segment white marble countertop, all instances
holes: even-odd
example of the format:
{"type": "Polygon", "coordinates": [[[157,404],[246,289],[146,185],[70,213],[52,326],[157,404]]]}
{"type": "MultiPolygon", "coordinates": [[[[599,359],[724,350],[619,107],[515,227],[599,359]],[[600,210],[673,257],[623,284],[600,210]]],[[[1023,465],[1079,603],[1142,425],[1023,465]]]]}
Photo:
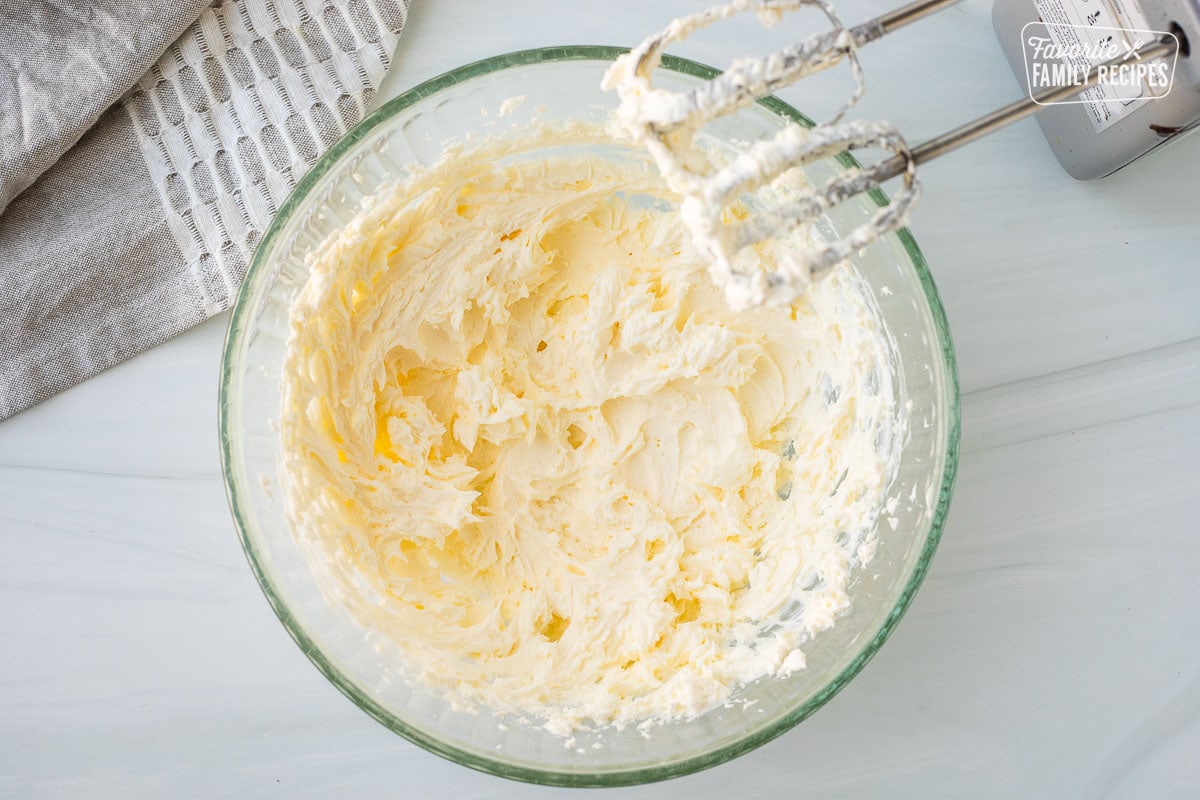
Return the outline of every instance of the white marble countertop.
{"type": "MultiPolygon", "coordinates": [[[[1200,136],[1184,140],[1099,183],[1077,183],[1061,172],[1033,121],[1025,121],[929,167],[914,229],[945,300],[961,364],[964,435],[959,479],[944,541],[914,605],[887,645],[850,686],[807,722],[761,749],[714,769],[656,786],[610,791],[611,797],[740,797],[1200,798],[1200,791],[1200,364],[1200,136]]],[[[290,640],[262,597],[241,552],[223,493],[216,436],[217,375],[225,315],[0,425],[0,796],[8,798],[319,797],[506,798],[566,794],[479,774],[424,752],[371,721],[324,680],[290,640]]],[[[628,45],[699,2],[688,0],[416,0],[384,98],[467,61],[531,46],[584,43],[628,45]]],[[[887,117],[918,141],[1020,95],[991,30],[989,1],[970,0],[863,53],[870,83],[862,114],[887,117]]],[[[684,44],[677,52],[717,65],[786,40],[786,34],[759,36],[748,21],[684,44]]],[[[845,17],[855,21],[883,9],[880,0],[841,0],[845,17]]],[[[782,95],[804,109],[821,101],[792,89],[782,95]]]]}

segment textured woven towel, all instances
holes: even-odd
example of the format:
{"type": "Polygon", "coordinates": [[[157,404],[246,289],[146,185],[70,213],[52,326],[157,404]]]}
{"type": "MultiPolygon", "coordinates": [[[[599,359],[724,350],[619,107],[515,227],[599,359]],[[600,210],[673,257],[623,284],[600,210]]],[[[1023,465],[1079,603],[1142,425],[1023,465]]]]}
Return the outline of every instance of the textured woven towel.
{"type": "Polygon", "coordinates": [[[383,78],[407,17],[407,0],[162,0],[0,0],[0,420],[178,333],[230,306],[259,238],[291,188],[325,150],[364,115],[369,99],[383,78]]]}

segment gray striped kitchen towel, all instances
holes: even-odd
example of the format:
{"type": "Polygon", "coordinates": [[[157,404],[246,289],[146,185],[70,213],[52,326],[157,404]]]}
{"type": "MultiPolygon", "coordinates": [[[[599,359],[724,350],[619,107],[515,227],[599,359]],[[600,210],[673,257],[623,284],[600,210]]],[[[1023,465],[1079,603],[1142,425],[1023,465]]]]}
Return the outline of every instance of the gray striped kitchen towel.
{"type": "Polygon", "coordinates": [[[229,307],[260,237],[291,188],[324,151],[363,116],[372,94],[382,81],[407,18],[410,0],[89,0],[0,0],[0,420],[87,378],[229,307]]]}

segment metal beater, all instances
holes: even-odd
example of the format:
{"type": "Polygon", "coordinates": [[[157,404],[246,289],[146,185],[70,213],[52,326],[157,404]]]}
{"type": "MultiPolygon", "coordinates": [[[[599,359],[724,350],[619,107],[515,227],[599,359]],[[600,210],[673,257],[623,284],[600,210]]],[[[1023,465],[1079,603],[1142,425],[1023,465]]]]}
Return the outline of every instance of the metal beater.
{"type": "Polygon", "coordinates": [[[1094,68],[1077,84],[1049,88],[978,118],[910,149],[900,132],[887,123],[841,119],[863,93],[858,48],[959,1],[955,0],[919,0],[851,28],[844,27],[827,0],[737,0],[678,20],[617,59],[605,78],[605,88],[617,90],[621,103],[616,116],[628,132],[649,151],[670,186],[683,197],[680,212],[701,251],[709,258],[713,280],[725,288],[728,300],[736,307],[795,300],[809,283],[875,239],[902,226],[919,195],[916,167],[1037,111],[1043,105],[1066,99],[1098,83],[1105,70],[1133,61],[1172,57],[1180,46],[1174,37],[1153,41],[1094,68]],[[823,13],[831,28],[764,58],[738,59],[722,74],[683,93],[654,88],[650,75],[660,62],[665,47],[706,26],[739,13],[754,12],[768,25],[786,12],[810,7],[823,13]],[[701,126],[802,78],[835,65],[847,59],[856,80],[856,90],[830,121],[810,127],[791,124],[769,139],[758,142],[727,164],[715,168],[694,140],[701,126]],[[752,245],[774,241],[851,197],[902,175],[903,185],[872,217],[836,240],[817,244],[793,241],[777,251],[771,270],[739,271],[734,264],[737,253],[752,245]],[[874,165],[844,172],[820,186],[812,186],[773,210],[726,222],[725,209],[742,194],[756,190],[793,169],[842,152],[875,148],[891,155],[874,165]]]}

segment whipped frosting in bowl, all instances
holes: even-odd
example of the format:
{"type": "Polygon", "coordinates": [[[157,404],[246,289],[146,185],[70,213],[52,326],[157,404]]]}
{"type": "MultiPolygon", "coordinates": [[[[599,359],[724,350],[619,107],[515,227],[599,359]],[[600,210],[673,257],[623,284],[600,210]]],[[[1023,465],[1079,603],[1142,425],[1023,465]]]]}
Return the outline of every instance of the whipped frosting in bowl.
{"type": "MultiPolygon", "coordinates": [[[[953,376],[935,302],[903,241],[835,274],[792,305],[732,311],[723,302],[672,211],[672,198],[647,160],[605,131],[600,53],[548,65],[548,53],[479,77],[457,107],[478,113],[520,93],[530,99],[499,125],[422,149],[420,124],[446,114],[445,105],[394,109],[309,187],[305,214],[294,208],[267,239],[238,308],[259,326],[256,337],[233,333],[225,369],[227,396],[269,379],[241,366],[257,354],[274,381],[260,402],[222,407],[232,499],[252,564],[285,624],[322,670],[367,711],[408,737],[471,766],[542,782],[588,784],[639,781],[697,769],[767,740],[818,706],[858,668],[894,623],[931,553],[952,470],[953,376]],[[269,424],[247,437],[259,409],[269,424]],[[578,97],[593,75],[596,94],[578,97]]],[[[760,108],[749,122],[769,129],[775,111],[760,108]]],[[[464,92],[461,78],[441,91],[464,92]]]]}
{"type": "Polygon", "coordinates": [[[710,280],[655,170],[599,127],[536,126],[531,133],[459,149],[381,195],[316,253],[307,282],[292,306],[282,412],[283,480],[291,521],[318,570],[329,570],[330,594],[405,653],[400,668],[465,705],[532,716],[563,733],[585,724],[651,724],[704,713],[753,680],[803,668],[804,644],[846,610],[850,570],[867,562],[905,431],[889,379],[889,336],[848,267],[790,305],[733,312],[710,280]],[[512,156],[584,144],[588,151],[535,159],[512,156]]]}

